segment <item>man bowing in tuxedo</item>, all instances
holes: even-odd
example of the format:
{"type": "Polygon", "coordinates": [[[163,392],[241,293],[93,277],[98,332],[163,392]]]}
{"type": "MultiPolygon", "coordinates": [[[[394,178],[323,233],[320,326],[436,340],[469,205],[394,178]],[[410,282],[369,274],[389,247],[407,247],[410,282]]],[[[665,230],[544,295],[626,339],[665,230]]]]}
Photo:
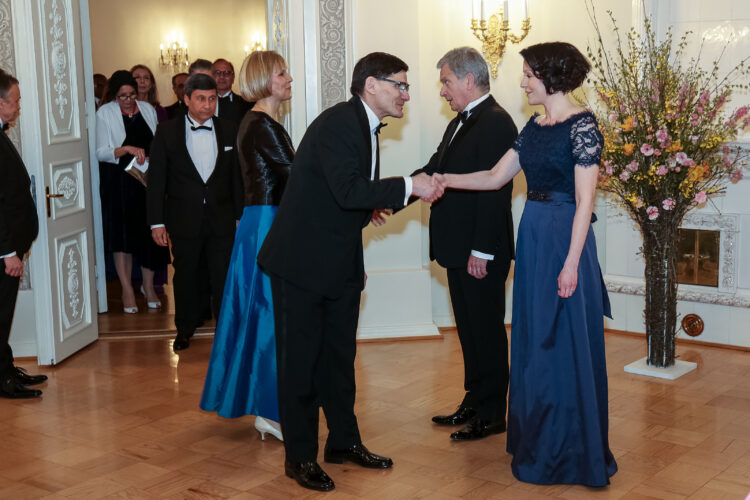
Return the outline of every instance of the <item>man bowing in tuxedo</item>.
{"type": "Polygon", "coordinates": [[[152,237],[158,245],[166,246],[171,238],[174,270],[175,324],[178,332],[173,345],[175,352],[189,347],[190,339],[201,321],[203,306],[201,282],[210,283],[211,303],[214,315],[218,318],[225,279],[232,250],[236,221],[240,218],[243,202],[243,190],[236,149],[237,130],[233,123],[214,117],[217,98],[216,83],[212,77],[205,74],[197,73],[190,76],[185,83],[184,101],[188,110],[187,115],[159,124],[151,148],[150,166],[148,172],[147,201],[148,219],[152,229],[152,237]]]}
{"type": "Polygon", "coordinates": [[[24,267],[23,256],[29,249],[38,232],[38,221],[36,209],[30,190],[30,178],[22,160],[15,147],[5,133],[10,122],[15,121],[20,112],[20,92],[17,79],[1,70],[0,72],[0,163],[0,397],[9,398],[32,398],[41,396],[42,391],[27,386],[39,384],[47,380],[47,375],[29,375],[23,369],[15,366],[9,339],[15,308],[20,278],[23,274],[24,267]]]}
{"type": "MultiPolygon", "coordinates": [[[[453,414],[436,416],[431,420],[439,425],[468,425],[450,435],[453,440],[461,441],[478,439],[505,431],[506,401],[509,375],[507,335],[504,327],[505,283],[514,253],[513,226],[511,208],[512,181],[505,186],[498,191],[468,191],[448,190],[442,198],[431,206],[430,225],[431,258],[447,270],[450,297],[463,354],[465,371],[464,387],[466,392],[457,410],[453,414]]],[[[511,146],[517,135],[517,130],[511,118],[489,93],[490,88],[487,64],[475,48],[463,47],[448,51],[437,64],[442,85],[440,94],[458,115],[450,122],[439,146],[426,165],[414,173],[468,173],[481,170],[490,170],[511,146]]]]}
{"type": "Polygon", "coordinates": [[[324,491],[334,489],[334,483],[318,465],[318,407],[323,406],[329,431],[324,456],[325,462],[340,463],[347,461],[369,468],[387,468],[392,466],[391,459],[371,453],[362,443],[354,411],[356,335],[361,292],[365,283],[361,229],[368,224],[374,210],[403,207],[411,194],[432,200],[441,193],[428,176],[379,178],[378,134],[384,117],[402,118],[404,105],[409,99],[406,64],[395,56],[384,53],[371,53],[359,60],[354,68],[351,86],[353,97],[326,110],[310,124],[297,151],[285,192],[275,219],[258,256],[258,262],[271,277],[276,331],[280,418],[286,452],[285,472],[303,487],[324,491]]]}

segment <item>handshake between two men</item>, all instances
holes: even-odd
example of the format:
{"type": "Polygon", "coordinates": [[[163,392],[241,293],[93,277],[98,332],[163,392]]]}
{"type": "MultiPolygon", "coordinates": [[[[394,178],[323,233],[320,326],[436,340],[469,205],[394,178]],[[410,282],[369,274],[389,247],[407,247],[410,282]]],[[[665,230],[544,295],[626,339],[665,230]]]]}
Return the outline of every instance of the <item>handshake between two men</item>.
{"type": "MultiPolygon", "coordinates": [[[[432,202],[436,201],[443,196],[446,185],[444,176],[437,174],[431,176],[425,173],[411,176],[412,184],[412,197],[418,197],[426,202],[432,202]]],[[[375,210],[371,219],[372,225],[377,227],[382,225],[386,222],[385,215],[392,215],[392,210],[375,210]]]]}

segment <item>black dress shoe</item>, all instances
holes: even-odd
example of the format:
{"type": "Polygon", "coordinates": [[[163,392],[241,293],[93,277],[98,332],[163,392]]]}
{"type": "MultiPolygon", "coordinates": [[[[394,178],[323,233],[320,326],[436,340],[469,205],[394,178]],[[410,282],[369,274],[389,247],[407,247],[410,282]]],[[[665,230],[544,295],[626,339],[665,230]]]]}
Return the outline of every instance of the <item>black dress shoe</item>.
{"type": "Polygon", "coordinates": [[[42,383],[46,381],[48,377],[42,374],[36,375],[31,375],[26,372],[26,370],[20,367],[13,366],[15,372],[13,375],[17,381],[24,385],[34,385],[42,383]]]}
{"type": "Polygon", "coordinates": [[[492,421],[475,418],[469,422],[467,426],[451,434],[450,438],[455,441],[465,441],[481,439],[494,434],[499,434],[506,431],[506,424],[504,420],[498,421],[492,421]]]}
{"type": "Polygon", "coordinates": [[[440,415],[432,417],[432,421],[437,424],[440,425],[452,426],[464,424],[472,419],[477,413],[471,408],[463,406],[460,406],[454,413],[447,415],[440,415]]]}
{"type": "Polygon", "coordinates": [[[42,395],[42,391],[29,388],[22,384],[12,375],[6,375],[0,381],[0,397],[15,399],[28,398],[35,398],[42,395]]]}
{"type": "Polygon", "coordinates": [[[190,338],[178,334],[173,343],[173,349],[175,352],[186,349],[190,346],[190,338]]]}
{"type": "Polygon", "coordinates": [[[322,491],[332,491],[335,487],[334,482],[322,469],[317,462],[313,461],[303,462],[294,462],[287,460],[285,462],[285,472],[287,476],[296,480],[300,486],[313,490],[322,491]]]}
{"type": "Polygon", "coordinates": [[[346,461],[352,462],[367,468],[390,468],[394,464],[390,458],[371,453],[363,444],[357,444],[346,449],[340,450],[336,450],[326,446],[324,453],[324,458],[325,462],[340,464],[346,461]]]}

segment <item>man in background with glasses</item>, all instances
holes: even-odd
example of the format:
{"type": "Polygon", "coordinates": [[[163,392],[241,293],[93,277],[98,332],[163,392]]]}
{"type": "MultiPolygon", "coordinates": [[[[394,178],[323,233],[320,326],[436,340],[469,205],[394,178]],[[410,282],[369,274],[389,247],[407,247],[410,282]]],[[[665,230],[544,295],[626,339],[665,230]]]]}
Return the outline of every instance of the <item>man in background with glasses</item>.
{"type": "Polygon", "coordinates": [[[310,124],[298,149],[277,215],[258,256],[258,262],[271,277],[276,334],[280,416],[286,454],[285,473],[306,488],[330,492],[335,484],[317,463],[319,406],[323,406],[329,430],[324,456],[325,461],[334,463],[351,462],[363,467],[380,469],[392,467],[392,459],[371,453],[363,444],[354,412],[356,335],[361,293],[365,284],[361,230],[368,224],[375,209],[392,209],[404,206],[412,194],[433,200],[443,192],[426,175],[380,179],[378,137],[384,117],[402,118],[404,104],[410,99],[406,73],[408,65],[395,56],[379,52],[366,55],[355,65],[351,86],[353,97],[326,110],[310,124]]]}
{"type": "Polygon", "coordinates": [[[213,62],[213,75],[217,85],[218,100],[216,114],[220,118],[234,122],[238,128],[245,114],[253,105],[247,102],[243,97],[233,92],[232,88],[235,78],[234,68],[231,62],[221,58],[213,62]]]}
{"type": "MultiPolygon", "coordinates": [[[[446,191],[445,196],[431,206],[430,225],[430,242],[431,258],[446,269],[452,306],[465,365],[464,396],[456,411],[450,414],[432,417],[435,424],[450,426],[466,424],[464,428],[451,434],[451,440],[462,441],[479,439],[506,431],[505,420],[509,370],[507,336],[504,325],[505,297],[505,283],[514,253],[513,223],[511,209],[512,181],[498,191],[446,191]]],[[[437,150],[424,167],[413,174],[456,173],[461,174],[491,169],[512,145],[517,135],[517,130],[510,116],[491,96],[487,64],[475,48],[461,47],[448,52],[437,62],[442,86],[440,94],[457,114],[449,123],[437,150]]]]}

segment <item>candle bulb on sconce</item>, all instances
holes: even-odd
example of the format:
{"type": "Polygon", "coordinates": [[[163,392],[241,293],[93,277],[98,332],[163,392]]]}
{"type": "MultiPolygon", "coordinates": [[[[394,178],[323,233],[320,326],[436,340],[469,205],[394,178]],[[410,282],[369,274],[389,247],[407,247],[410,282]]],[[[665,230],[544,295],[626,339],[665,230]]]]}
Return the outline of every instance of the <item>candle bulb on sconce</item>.
{"type": "Polygon", "coordinates": [[[472,1],[472,11],[471,30],[482,44],[482,51],[491,71],[492,77],[496,79],[499,65],[502,59],[507,42],[520,43],[527,35],[531,27],[526,0],[520,0],[522,6],[521,10],[522,14],[521,35],[516,35],[510,32],[509,19],[509,1],[505,0],[499,10],[498,14],[491,15],[489,19],[485,18],[485,0],[479,0],[480,19],[475,18],[476,8],[476,1],[472,1]]]}
{"type": "Polygon", "coordinates": [[[252,37],[252,45],[245,45],[244,48],[245,56],[247,56],[250,52],[259,51],[265,50],[265,37],[262,37],[257,31],[252,37]]]}
{"type": "Polygon", "coordinates": [[[188,44],[184,41],[184,37],[180,34],[179,36],[174,33],[165,36],[166,46],[162,44],[159,45],[160,54],[159,61],[160,67],[167,70],[171,73],[182,71],[189,65],[188,44]]]}

